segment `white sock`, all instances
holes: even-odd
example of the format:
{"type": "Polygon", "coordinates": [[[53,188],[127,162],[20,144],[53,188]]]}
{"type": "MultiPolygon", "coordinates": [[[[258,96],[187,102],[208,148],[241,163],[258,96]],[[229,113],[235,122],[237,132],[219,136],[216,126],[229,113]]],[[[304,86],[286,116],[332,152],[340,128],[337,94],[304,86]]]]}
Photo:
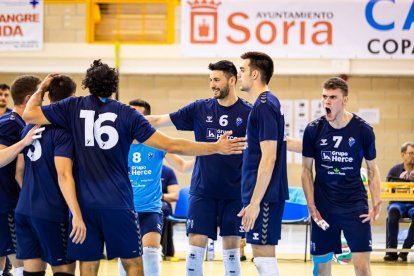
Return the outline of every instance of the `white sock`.
{"type": "Polygon", "coordinates": [[[241,249],[238,248],[234,249],[223,249],[223,261],[225,269],[225,276],[240,276],[241,274],[240,254],[240,250],[241,249]]]}
{"type": "Polygon", "coordinates": [[[258,271],[260,276],[279,276],[279,272],[276,257],[254,257],[254,263],[258,271]]]}
{"type": "Polygon", "coordinates": [[[205,250],[206,249],[202,247],[194,246],[190,245],[187,253],[186,262],[186,275],[189,276],[199,276],[203,274],[203,270],[202,268],[205,250]]]}
{"type": "Polygon", "coordinates": [[[15,267],[14,270],[14,276],[23,276],[24,267],[22,266],[20,267],[15,267]]]}
{"type": "Polygon", "coordinates": [[[118,267],[119,275],[122,276],[126,276],[126,272],[124,268],[123,267],[122,262],[120,258],[118,258],[118,267]]]}
{"type": "Polygon", "coordinates": [[[159,276],[160,274],[160,258],[159,249],[154,247],[144,247],[143,249],[143,253],[142,257],[143,261],[144,273],[145,276],[159,276]]]}

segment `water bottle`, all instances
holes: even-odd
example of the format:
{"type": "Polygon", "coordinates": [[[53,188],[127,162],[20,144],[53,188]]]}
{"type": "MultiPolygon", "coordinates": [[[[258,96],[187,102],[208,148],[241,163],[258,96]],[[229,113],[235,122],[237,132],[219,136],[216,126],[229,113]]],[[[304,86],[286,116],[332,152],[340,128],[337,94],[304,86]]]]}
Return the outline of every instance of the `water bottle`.
{"type": "Polygon", "coordinates": [[[207,261],[213,261],[214,259],[214,240],[210,239],[208,239],[207,250],[207,261]]]}

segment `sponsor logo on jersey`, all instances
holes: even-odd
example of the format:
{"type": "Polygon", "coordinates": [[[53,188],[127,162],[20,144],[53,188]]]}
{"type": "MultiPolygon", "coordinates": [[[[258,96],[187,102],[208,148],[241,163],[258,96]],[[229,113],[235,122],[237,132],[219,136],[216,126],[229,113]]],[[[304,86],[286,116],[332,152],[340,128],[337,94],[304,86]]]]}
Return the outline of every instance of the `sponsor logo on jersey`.
{"type": "Polygon", "coordinates": [[[150,160],[154,157],[154,154],[151,152],[149,152],[147,156],[149,161],[150,160]]]}
{"type": "Polygon", "coordinates": [[[207,128],[206,139],[217,139],[217,129],[209,128],[207,128]]]}
{"type": "Polygon", "coordinates": [[[328,174],[331,175],[338,175],[345,176],[346,174],[340,171],[342,170],[338,168],[334,168],[333,171],[328,171],[328,174]]]}
{"type": "Polygon", "coordinates": [[[243,121],[243,119],[239,117],[236,119],[236,125],[238,126],[242,125],[243,121]]]}
{"type": "MultiPolygon", "coordinates": [[[[206,137],[206,139],[211,139],[215,140],[220,138],[224,133],[228,131],[228,130],[219,129],[211,128],[207,128],[206,137]]],[[[228,139],[232,139],[235,137],[233,136],[228,136],[228,139]]]]}
{"type": "Polygon", "coordinates": [[[348,163],[352,163],[353,161],[353,157],[347,156],[349,155],[348,152],[332,151],[321,151],[321,156],[323,161],[334,162],[348,163]]]}
{"type": "Polygon", "coordinates": [[[350,137],[348,141],[349,146],[352,147],[355,143],[355,139],[352,137],[350,137]]]}
{"type": "Polygon", "coordinates": [[[212,123],[213,121],[213,116],[207,116],[206,121],[208,123],[212,123]]]}
{"type": "Polygon", "coordinates": [[[330,162],[331,160],[331,152],[329,151],[321,151],[322,159],[324,161],[326,161],[330,162]]]}
{"type": "Polygon", "coordinates": [[[253,240],[259,240],[259,233],[253,233],[253,240]]]}
{"type": "Polygon", "coordinates": [[[239,232],[241,233],[245,233],[245,230],[243,226],[241,224],[239,227],[239,232]]]}
{"type": "Polygon", "coordinates": [[[149,175],[153,174],[152,173],[152,170],[147,168],[146,166],[133,166],[129,167],[129,175],[132,176],[149,175]]]}
{"type": "Polygon", "coordinates": [[[327,145],[327,139],[321,139],[321,141],[320,145],[323,146],[327,145]]]}

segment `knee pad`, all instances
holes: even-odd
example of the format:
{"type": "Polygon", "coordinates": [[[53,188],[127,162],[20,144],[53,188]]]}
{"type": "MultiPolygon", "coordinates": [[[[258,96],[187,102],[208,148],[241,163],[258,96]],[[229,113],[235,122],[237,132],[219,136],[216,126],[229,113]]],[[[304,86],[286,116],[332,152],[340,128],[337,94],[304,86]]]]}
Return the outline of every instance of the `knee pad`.
{"type": "Polygon", "coordinates": [[[74,276],[74,274],[63,272],[57,272],[52,275],[54,276],[74,276]]]}

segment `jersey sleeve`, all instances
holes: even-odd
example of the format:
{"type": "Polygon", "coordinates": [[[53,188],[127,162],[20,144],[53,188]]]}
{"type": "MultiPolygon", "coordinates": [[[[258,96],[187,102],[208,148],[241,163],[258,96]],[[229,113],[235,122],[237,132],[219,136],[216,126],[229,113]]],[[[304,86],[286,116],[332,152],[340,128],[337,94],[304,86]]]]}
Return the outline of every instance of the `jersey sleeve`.
{"type": "Polygon", "coordinates": [[[194,120],[197,108],[197,102],[193,102],[175,112],[169,114],[171,119],[177,130],[189,131],[193,131],[194,129],[194,120]]]}
{"type": "Polygon", "coordinates": [[[302,155],[305,157],[314,158],[315,156],[315,152],[313,144],[313,140],[310,131],[311,133],[311,129],[309,125],[305,128],[302,142],[302,155]]]}
{"type": "Polygon", "coordinates": [[[14,121],[12,120],[8,120],[6,121],[0,125],[0,145],[3,145],[8,147],[12,145],[20,140],[21,131],[21,127],[14,121]]]}
{"type": "Polygon", "coordinates": [[[41,107],[43,113],[48,121],[54,125],[64,128],[68,127],[69,123],[68,118],[70,118],[70,112],[75,110],[72,108],[70,108],[70,103],[74,98],[70,97],[52,104],[44,106],[41,107]]]}
{"type": "Polygon", "coordinates": [[[260,142],[268,140],[277,141],[279,136],[278,129],[278,125],[281,121],[281,116],[280,112],[275,111],[270,105],[266,104],[261,104],[257,106],[257,117],[258,137],[260,142]]]}
{"type": "Polygon", "coordinates": [[[143,143],[150,137],[155,133],[156,129],[137,111],[131,108],[127,107],[126,112],[123,112],[124,115],[127,116],[126,121],[130,120],[131,124],[130,127],[131,133],[133,138],[137,140],[141,143],[143,143]]]}
{"type": "Polygon", "coordinates": [[[375,135],[372,128],[371,127],[367,127],[366,129],[365,127],[363,142],[364,158],[369,161],[376,158],[375,136],[375,135]]]}
{"type": "Polygon", "coordinates": [[[68,131],[61,129],[58,130],[56,130],[54,140],[55,145],[54,152],[54,156],[65,157],[73,160],[74,145],[72,136],[68,131]]]}

